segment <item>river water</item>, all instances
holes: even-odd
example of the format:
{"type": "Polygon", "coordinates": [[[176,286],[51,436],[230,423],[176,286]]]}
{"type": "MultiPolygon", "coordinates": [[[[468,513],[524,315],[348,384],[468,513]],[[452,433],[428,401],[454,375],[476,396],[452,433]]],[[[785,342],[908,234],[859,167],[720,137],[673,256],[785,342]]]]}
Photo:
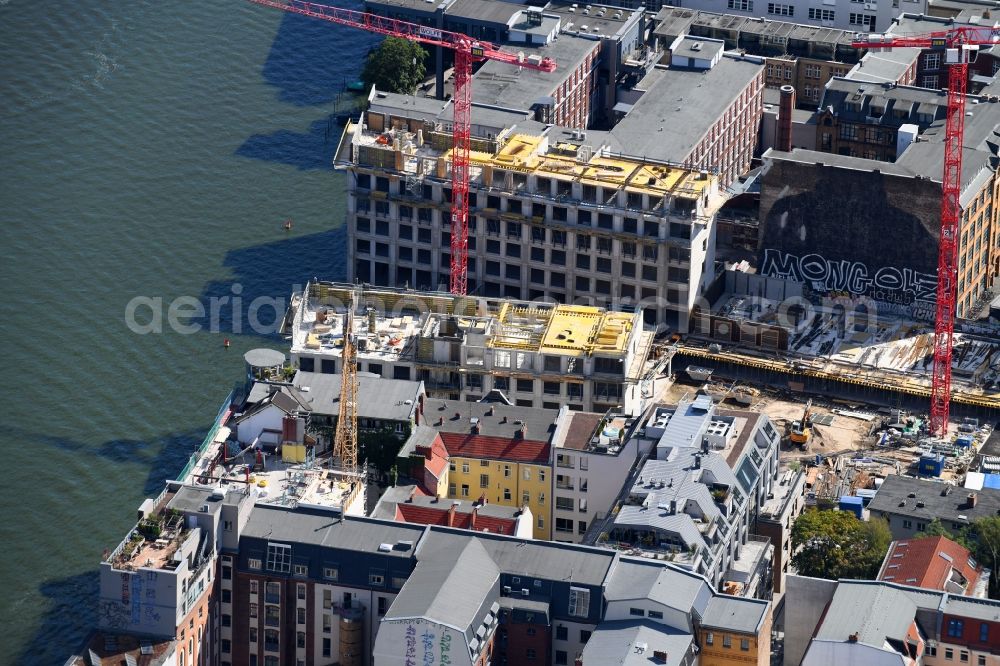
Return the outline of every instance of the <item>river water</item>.
{"type": "Polygon", "coordinates": [[[283,346],[267,329],[280,300],[247,313],[257,297],[286,299],[293,286],[313,276],[334,279],[344,276],[343,177],[329,167],[341,131],[330,119],[346,102],[338,93],[357,73],[374,36],[233,0],[204,2],[0,0],[1,100],[0,147],[0,259],[4,424],[0,434],[5,471],[0,488],[0,585],[1,664],[60,664],[95,624],[97,567],[105,548],[113,548],[134,522],[136,506],[182,467],[242,369],[242,352],[257,345],[283,346]],[[186,329],[168,325],[169,305],[215,304],[220,316],[182,320],[186,329]],[[154,328],[154,310],[163,313],[162,332],[136,333],[154,328]],[[264,325],[260,335],[250,330],[250,313],[264,325]]]}

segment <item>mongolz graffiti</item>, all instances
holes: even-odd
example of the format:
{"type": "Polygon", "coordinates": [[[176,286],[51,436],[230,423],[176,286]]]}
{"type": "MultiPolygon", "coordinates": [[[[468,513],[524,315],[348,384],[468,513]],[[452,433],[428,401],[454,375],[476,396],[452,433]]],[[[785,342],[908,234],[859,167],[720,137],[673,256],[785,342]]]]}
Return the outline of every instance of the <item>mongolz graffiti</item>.
{"type": "Polygon", "coordinates": [[[846,292],[854,295],[867,297],[877,302],[896,305],[909,306],[922,311],[935,302],[936,276],[911,269],[885,266],[873,271],[864,263],[848,260],[832,260],[815,253],[799,256],[776,249],[765,249],[760,272],[765,276],[795,280],[831,292],[846,292]]]}

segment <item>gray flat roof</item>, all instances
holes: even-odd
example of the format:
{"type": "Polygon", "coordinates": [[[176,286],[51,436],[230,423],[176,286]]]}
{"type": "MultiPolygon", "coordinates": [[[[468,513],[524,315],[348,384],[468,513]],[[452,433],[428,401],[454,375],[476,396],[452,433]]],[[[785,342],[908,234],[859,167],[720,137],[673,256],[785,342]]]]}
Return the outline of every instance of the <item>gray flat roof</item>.
{"type": "MultiPolygon", "coordinates": [[[[540,542],[489,533],[476,533],[476,537],[497,564],[500,570],[507,574],[596,586],[601,586],[616,555],[613,551],[578,545],[553,542],[540,542]]],[[[418,557],[423,557],[425,548],[431,553],[449,549],[457,549],[470,533],[452,528],[431,526],[426,537],[422,540],[418,557]]]]}
{"type": "Polygon", "coordinates": [[[247,351],[244,355],[244,359],[247,364],[256,367],[265,367],[263,368],[278,366],[284,364],[286,356],[284,352],[268,348],[258,348],[247,351]]]}
{"type": "MultiPolygon", "coordinates": [[[[358,417],[395,421],[408,421],[414,409],[414,404],[419,395],[421,382],[383,378],[367,373],[358,373],[357,377],[358,417]]],[[[295,376],[293,383],[307,402],[314,414],[339,415],[340,408],[341,375],[298,371],[295,376]]]]}
{"type": "Polygon", "coordinates": [[[615,36],[628,21],[636,10],[593,4],[588,15],[583,13],[587,7],[586,3],[576,3],[578,6],[575,11],[570,11],[574,3],[568,2],[551,2],[545,8],[546,13],[560,15],[563,20],[562,29],[572,31],[578,30],[582,31],[582,26],[587,24],[586,34],[597,35],[607,37],[615,36]],[[615,19],[615,15],[620,12],[622,17],[615,19]],[[602,16],[600,11],[605,10],[602,16]],[[593,32],[596,27],[598,32],[593,32]]]}
{"type": "Polygon", "coordinates": [[[879,52],[869,52],[847,73],[847,78],[858,81],[875,82],[895,82],[899,80],[920,55],[920,49],[914,48],[900,48],[879,52]]]}
{"type": "Polygon", "coordinates": [[[383,7],[390,9],[400,8],[404,8],[416,13],[424,14],[428,16],[433,16],[439,7],[447,7],[453,0],[432,0],[430,3],[425,0],[365,0],[365,6],[374,8],[383,7]]]}
{"type": "Polygon", "coordinates": [[[526,439],[538,441],[548,441],[555,430],[555,422],[560,410],[509,406],[498,403],[476,403],[454,400],[445,400],[430,398],[425,401],[424,419],[426,425],[440,432],[472,434],[473,426],[470,419],[477,418],[481,436],[514,438],[521,427],[520,421],[526,428],[526,439]],[[439,425],[439,419],[443,419],[443,423],[439,425]],[[492,415],[487,414],[492,410],[492,415]]]}
{"type": "Polygon", "coordinates": [[[473,90],[473,100],[477,103],[515,109],[529,109],[542,98],[548,97],[569,77],[586,55],[599,47],[599,41],[564,34],[544,47],[519,47],[517,51],[523,51],[526,57],[533,55],[552,58],[557,64],[556,71],[549,73],[526,69],[490,60],[474,75],[473,90]]]}
{"type": "Polygon", "coordinates": [[[175,495],[170,500],[167,505],[168,508],[190,513],[199,511],[200,506],[208,504],[210,513],[215,513],[219,511],[223,503],[222,498],[212,498],[213,488],[205,488],[185,485],[178,489],[175,495]]]}
{"type": "Polygon", "coordinates": [[[994,516],[1000,511],[1000,490],[985,488],[976,492],[976,506],[969,506],[969,491],[946,484],[896,475],[886,477],[869,506],[872,515],[884,512],[891,514],[910,516],[917,519],[929,521],[935,518],[941,519],[947,528],[951,522],[965,522],[958,517],[964,515],[969,522],[981,517],[994,516]]]}
{"type": "Polygon", "coordinates": [[[757,633],[768,612],[769,601],[721,595],[717,595],[710,600],[701,621],[701,626],[748,634],[757,633]]]}
{"type": "Polygon", "coordinates": [[[730,57],[727,53],[711,70],[667,70],[636,103],[631,111],[611,131],[628,154],[666,161],[685,162],[709,129],[762,69],[764,64],[752,60],[730,57]]]}
{"type": "MultiPolygon", "coordinates": [[[[339,549],[373,553],[379,552],[379,546],[384,543],[397,544],[404,541],[417,542],[424,533],[427,526],[357,517],[342,519],[339,513],[301,507],[291,509],[258,504],[254,506],[241,536],[285,543],[301,543],[339,549]]],[[[406,549],[399,548],[384,554],[408,557],[412,555],[412,548],[406,549]]]]}
{"type": "Polygon", "coordinates": [[[710,60],[725,48],[724,41],[707,38],[685,36],[671,53],[675,57],[681,57],[710,60]]]}
{"type": "Polygon", "coordinates": [[[655,15],[654,20],[657,24],[653,32],[656,35],[665,37],[674,38],[688,33],[690,27],[694,22],[699,14],[696,10],[665,6],[655,15]]]}
{"type": "Polygon", "coordinates": [[[652,663],[668,666],[679,666],[686,663],[694,638],[691,634],[675,630],[648,620],[624,620],[601,622],[592,633],[586,644],[580,657],[582,663],[587,664],[631,666],[648,666],[652,663]],[[653,651],[666,653],[667,661],[653,660],[653,651]]]}
{"type": "Polygon", "coordinates": [[[454,0],[448,7],[446,13],[449,18],[471,19],[479,23],[495,23],[507,25],[513,15],[525,8],[524,4],[517,4],[500,0],[454,0]]]}
{"type": "Polygon", "coordinates": [[[891,175],[914,178],[915,174],[911,170],[893,163],[875,160],[846,156],[830,153],[795,148],[791,151],[787,152],[770,149],[763,154],[762,159],[771,159],[810,164],[852,169],[860,171],[878,172],[891,175]]]}

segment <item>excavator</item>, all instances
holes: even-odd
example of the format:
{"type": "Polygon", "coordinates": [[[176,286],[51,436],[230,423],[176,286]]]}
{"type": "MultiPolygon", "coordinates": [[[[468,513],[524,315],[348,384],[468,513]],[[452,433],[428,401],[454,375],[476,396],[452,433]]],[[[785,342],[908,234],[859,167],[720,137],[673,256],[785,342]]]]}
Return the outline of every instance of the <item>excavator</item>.
{"type": "Polygon", "coordinates": [[[811,398],[806,404],[803,414],[800,420],[793,421],[789,437],[790,443],[798,445],[801,449],[805,449],[809,441],[811,434],[811,425],[810,421],[812,401],[811,398]]]}

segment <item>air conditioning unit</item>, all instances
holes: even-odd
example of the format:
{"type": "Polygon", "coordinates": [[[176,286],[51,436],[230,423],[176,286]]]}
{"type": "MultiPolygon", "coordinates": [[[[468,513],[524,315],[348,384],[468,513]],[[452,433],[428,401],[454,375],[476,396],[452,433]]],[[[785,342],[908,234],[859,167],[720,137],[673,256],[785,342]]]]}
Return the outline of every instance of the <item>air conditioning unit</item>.
{"type": "Polygon", "coordinates": [[[529,589],[527,588],[522,588],[521,591],[522,596],[524,597],[528,597],[529,595],[529,589]]]}
{"type": "Polygon", "coordinates": [[[503,590],[504,594],[510,594],[511,592],[511,587],[509,586],[503,586],[503,590]]]}

